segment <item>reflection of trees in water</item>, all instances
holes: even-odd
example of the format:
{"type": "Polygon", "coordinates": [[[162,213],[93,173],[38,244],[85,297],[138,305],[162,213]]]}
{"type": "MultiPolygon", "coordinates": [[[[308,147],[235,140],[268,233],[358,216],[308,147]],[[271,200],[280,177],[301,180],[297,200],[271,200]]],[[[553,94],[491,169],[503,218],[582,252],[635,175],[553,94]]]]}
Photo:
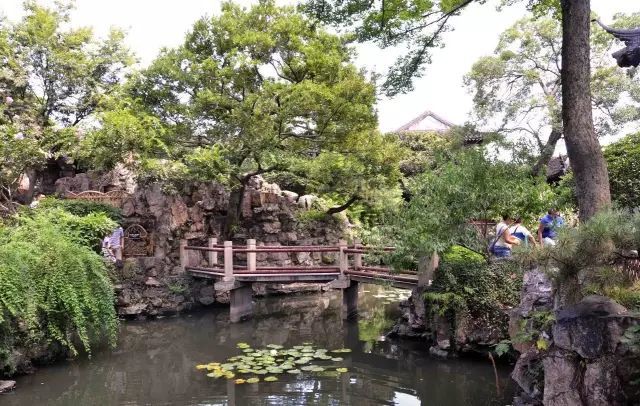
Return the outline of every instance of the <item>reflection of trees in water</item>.
{"type": "MultiPolygon", "coordinates": [[[[82,360],[43,369],[33,376],[19,380],[19,390],[3,399],[3,405],[15,406],[36,404],[63,405],[160,404],[313,405],[369,405],[392,404],[398,391],[417,395],[427,405],[486,405],[494,395],[493,373],[489,364],[436,361],[425,356],[426,348],[421,344],[371,341],[367,349],[359,339],[358,322],[342,322],[339,293],[293,297],[276,297],[256,302],[256,317],[244,323],[229,324],[227,308],[182,317],[141,323],[123,323],[118,349],[97,354],[93,360],[82,360]],[[349,372],[338,377],[307,376],[300,378],[284,374],[279,382],[235,386],[224,380],[212,380],[193,367],[199,363],[223,360],[238,353],[236,342],[245,341],[255,346],[262,346],[271,343],[293,346],[309,340],[324,348],[352,347],[354,351],[344,357],[349,372]]],[[[381,319],[385,309],[364,296],[361,307],[364,322],[381,319]]]]}

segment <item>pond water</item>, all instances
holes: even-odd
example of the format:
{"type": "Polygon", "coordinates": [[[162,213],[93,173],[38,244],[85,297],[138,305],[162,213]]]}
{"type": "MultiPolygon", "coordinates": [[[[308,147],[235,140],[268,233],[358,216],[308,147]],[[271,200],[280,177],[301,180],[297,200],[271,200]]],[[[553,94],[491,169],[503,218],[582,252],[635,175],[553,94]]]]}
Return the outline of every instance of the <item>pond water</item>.
{"type": "Polygon", "coordinates": [[[424,343],[402,340],[385,340],[383,334],[399,314],[397,299],[403,295],[402,291],[370,285],[360,285],[359,321],[341,321],[340,293],[332,292],[312,295],[262,298],[255,301],[256,315],[251,320],[237,324],[228,324],[228,308],[221,307],[189,315],[144,322],[126,322],[122,324],[118,348],[100,351],[91,359],[81,358],[40,369],[35,375],[17,378],[17,391],[0,397],[0,404],[9,406],[48,405],[301,405],[430,405],[506,405],[512,397],[508,368],[499,368],[497,373],[502,394],[497,394],[495,374],[489,360],[438,360],[430,357],[424,343]],[[270,344],[280,344],[288,347],[310,342],[322,349],[350,348],[352,352],[339,355],[345,359],[339,364],[349,371],[336,376],[323,376],[319,373],[307,372],[300,375],[282,374],[279,381],[237,385],[231,380],[208,378],[205,372],[195,369],[196,364],[223,361],[231,356],[241,354],[235,345],[244,341],[258,349],[270,344]]]}

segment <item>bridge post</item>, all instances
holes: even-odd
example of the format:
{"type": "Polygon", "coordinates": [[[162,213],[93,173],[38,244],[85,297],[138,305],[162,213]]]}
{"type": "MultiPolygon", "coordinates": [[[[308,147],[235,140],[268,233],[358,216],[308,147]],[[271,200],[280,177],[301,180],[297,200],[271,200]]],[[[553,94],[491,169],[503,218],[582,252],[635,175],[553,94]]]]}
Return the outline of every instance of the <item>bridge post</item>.
{"type": "Polygon", "coordinates": [[[358,282],[351,280],[349,286],[342,290],[342,318],[346,320],[347,319],[356,318],[358,311],[358,282]]]}
{"type": "MultiPolygon", "coordinates": [[[[253,252],[248,252],[247,255],[247,270],[250,272],[256,272],[256,268],[257,266],[256,262],[257,257],[255,251],[253,252]]],[[[256,240],[254,239],[248,239],[247,242],[247,246],[248,250],[254,250],[256,249],[256,240]]]]}
{"type": "Polygon", "coordinates": [[[185,272],[185,271],[189,264],[188,263],[188,256],[186,248],[187,246],[187,241],[186,239],[182,239],[180,240],[179,251],[180,265],[183,272],[185,272]]]}
{"type": "MultiPolygon", "coordinates": [[[[354,253],[354,266],[355,270],[360,270],[362,267],[362,254],[360,253],[354,253]]],[[[362,249],[363,247],[360,240],[358,239],[354,239],[354,248],[357,250],[362,249]]]]}
{"type": "Polygon", "coordinates": [[[223,279],[225,281],[234,281],[233,270],[233,252],[232,241],[224,241],[224,273],[225,275],[223,279]]]}
{"type": "Polygon", "coordinates": [[[347,247],[347,242],[344,240],[339,240],[338,246],[339,248],[339,253],[338,258],[340,273],[340,278],[342,279],[346,278],[346,272],[348,269],[348,256],[345,251],[347,247]]]}
{"type": "MultiPolygon", "coordinates": [[[[218,252],[216,251],[208,251],[208,261],[209,267],[213,267],[212,268],[218,264],[218,252]]],[[[217,244],[217,238],[209,238],[208,241],[208,248],[214,248],[217,244]]]]}
{"type": "Polygon", "coordinates": [[[252,304],[253,290],[250,284],[242,284],[230,290],[230,321],[234,323],[239,322],[251,315],[253,308],[252,304]]]}

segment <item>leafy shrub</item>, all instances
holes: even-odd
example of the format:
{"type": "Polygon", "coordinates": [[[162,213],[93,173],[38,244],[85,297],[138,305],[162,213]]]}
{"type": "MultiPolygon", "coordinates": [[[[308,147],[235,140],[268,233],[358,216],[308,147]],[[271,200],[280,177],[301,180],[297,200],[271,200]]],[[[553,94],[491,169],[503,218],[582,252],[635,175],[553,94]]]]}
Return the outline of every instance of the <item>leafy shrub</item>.
{"type": "Polygon", "coordinates": [[[624,270],[623,264],[630,251],[640,249],[640,214],[622,210],[602,211],[578,227],[562,229],[559,235],[557,245],[521,254],[547,267],[557,267],[558,271],[552,274],[559,286],[566,290],[567,301],[576,301],[587,294],[598,294],[608,296],[628,307],[636,309],[640,308],[640,287],[636,278],[624,270]]]}
{"type": "Polygon", "coordinates": [[[609,174],[612,199],[622,207],[632,209],[640,206],[640,133],[629,135],[618,141],[607,146],[604,151],[604,155],[607,163],[609,174]]]}
{"type": "MultiPolygon", "coordinates": [[[[87,234],[101,216],[103,224],[114,224],[102,214],[90,214],[84,217],[75,216],[60,209],[46,209],[28,217],[21,217],[13,228],[0,228],[0,347],[0,353],[6,354],[11,346],[19,344],[28,348],[57,344],[76,355],[78,342],[86,352],[91,353],[91,348],[103,338],[112,344],[116,343],[117,319],[114,306],[114,292],[103,259],[89,248],[87,234]]],[[[10,372],[11,367],[0,356],[0,371],[10,372]]]]}
{"type": "Polygon", "coordinates": [[[21,216],[18,224],[24,225],[17,232],[24,233],[25,242],[27,238],[36,238],[35,234],[39,232],[38,225],[49,222],[58,229],[60,234],[64,234],[69,239],[74,242],[98,251],[101,245],[101,241],[105,236],[109,234],[117,227],[117,223],[110,218],[103,212],[94,212],[88,211],[86,215],[76,215],[60,208],[40,208],[26,216],[21,216]]]}
{"type": "Polygon", "coordinates": [[[519,299],[519,295],[522,284],[522,273],[518,264],[511,261],[501,261],[489,264],[485,261],[483,256],[462,247],[456,246],[445,253],[432,285],[433,291],[425,294],[425,300],[430,303],[435,310],[444,316],[449,311],[467,311],[474,323],[486,323],[491,326],[503,329],[506,335],[508,318],[503,308],[517,306],[519,299]]]}
{"type": "Polygon", "coordinates": [[[60,199],[48,197],[41,200],[38,206],[38,209],[47,209],[54,208],[61,209],[71,214],[78,216],[86,216],[95,213],[102,213],[112,220],[118,223],[122,223],[123,217],[121,210],[110,205],[91,201],[74,199],[60,199]]]}

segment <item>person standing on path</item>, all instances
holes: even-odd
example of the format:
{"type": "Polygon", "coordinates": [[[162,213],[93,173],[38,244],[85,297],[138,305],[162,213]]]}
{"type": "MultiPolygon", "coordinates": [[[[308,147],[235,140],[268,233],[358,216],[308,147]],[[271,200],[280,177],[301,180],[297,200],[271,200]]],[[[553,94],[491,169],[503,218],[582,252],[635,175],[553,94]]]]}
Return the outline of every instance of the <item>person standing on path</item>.
{"type": "Polygon", "coordinates": [[[496,229],[496,236],[490,250],[496,257],[502,258],[511,256],[512,245],[520,245],[520,240],[511,235],[509,228],[512,223],[512,220],[510,216],[506,214],[502,216],[502,221],[497,224],[496,229]]]}
{"type": "Polygon", "coordinates": [[[541,245],[549,245],[553,246],[556,245],[557,233],[558,229],[564,226],[564,219],[560,215],[557,209],[553,208],[548,210],[548,213],[540,219],[538,230],[538,239],[541,245]]]}
{"type": "Polygon", "coordinates": [[[109,247],[113,253],[117,261],[121,261],[122,259],[123,244],[124,236],[124,232],[122,227],[118,226],[113,232],[109,238],[109,247]]]}

